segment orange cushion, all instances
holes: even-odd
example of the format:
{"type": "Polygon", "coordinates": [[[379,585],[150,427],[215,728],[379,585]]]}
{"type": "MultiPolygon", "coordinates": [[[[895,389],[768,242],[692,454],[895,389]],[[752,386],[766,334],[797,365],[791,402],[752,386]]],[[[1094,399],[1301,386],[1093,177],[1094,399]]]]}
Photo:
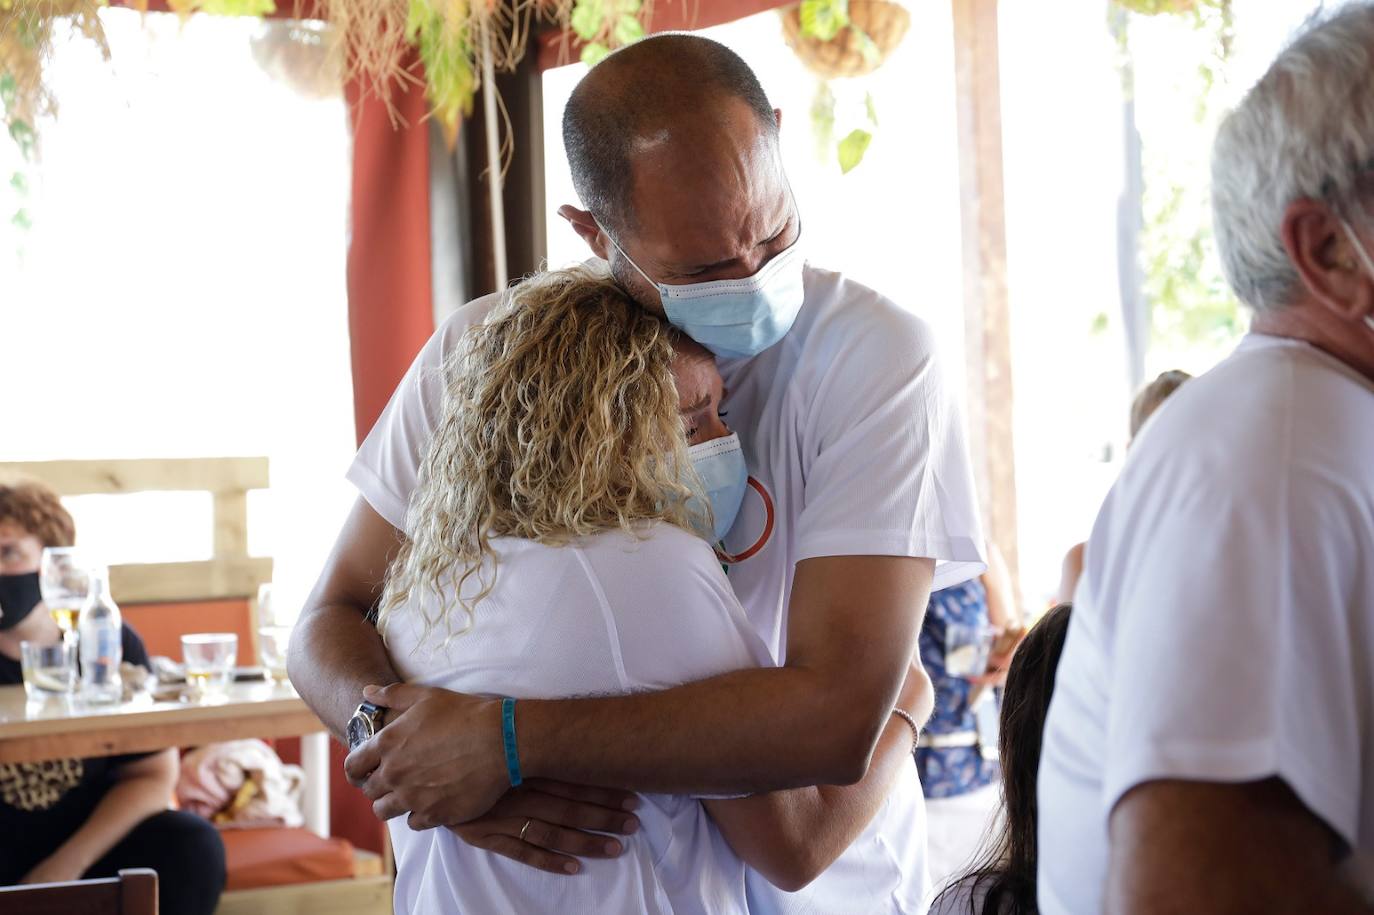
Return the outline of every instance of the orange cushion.
{"type": "Polygon", "coordinates": [[[199,632],[228,632],[237,634],[239,638],[237,665],[242,666],[257,665],[257,659],[252,656],[253,634],[250,630],[250,606],[245,599],[122,605],[123,618],[141,637],[150,655],[164,655],[176,661],[183,660],[180,639],[183,634],[199,632]]]}
{"type": "Polygon", "coordinates": [[[221,830],[226,852],[227,874],[226,891],[351,878],[355,875],[353,846],[345,840],[335,838],[323,839],[303,828],[259,828],[221,830]]]}

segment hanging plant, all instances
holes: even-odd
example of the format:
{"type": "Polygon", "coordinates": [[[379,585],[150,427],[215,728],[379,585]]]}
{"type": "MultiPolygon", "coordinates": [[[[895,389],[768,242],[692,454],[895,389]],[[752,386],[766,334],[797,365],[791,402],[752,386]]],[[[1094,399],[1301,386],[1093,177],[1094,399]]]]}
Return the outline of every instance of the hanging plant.
{"type": "Polygon", "coordinates": [[[581,61],[590,66],[595,65],[616,48],[633,43],[646,35],[647,12],[642,0],[574,0],[567,16],[572,32],[584,43],[580,57],[581,61]]]}
{"type": "Polygon", "coordinates": [[[15,146],[23,163],[7,182],[15,193],[18,205],[9,218],[11,223],[22,229],[30,227],[31,219],[26,204],[30,182],[27,172],[37,158],[39,134],[36,127],[38,118],[55,114],[58,104],[43,79],[44,68],[52,53],[55,19],[68,18],[72,28],[96,44],[105,58],[109,58],[109,49],[97,14],[104,0],[46,0],[41,5],[31,0],[0,0],[0,110],[6,135],[15,146]]]}
{"type": "Polygon", "coordinates": [[[1119,6],[1131,12],[1143,15],[1178,14],[1192,13],[1198,5],[1198,0],[1114,0],[1119,6]]]}
{"type": "Polygon", "coordinates": [[[910,14],[903,6],[890,0],[805,0],[782,11],[784,35],[789,45],[807,68],[823,79],[864,76],[876,70],[900,44],[910,27],[910,14]]]}
{"type": "MultiPolygon", "coordinates": [[[[194,12],[201,12],[214,15],[233,16],[264,16],[276,12],[275,0],[167,0],[168,8],[184,17],[194,12]]],[[[133,6],[143,12],[147,12],[148,0],[138,0],[133,6]]]]}
{"type": "MultiPolygon", "coordinates": [[[[813,129],[822,156],[828,158],[832,151],[843,174],[860,165],[872,141],[878,122],[873,95],[865,93],[862,100],[862,117],[849,119],[858,123],[836,143],[837,108],[841,107],[831,81],[866,76],[882,65],[903,40],[910,25],[910,15],[904,7],[890,0],[806,0],[781,12],[785,39],[804,65],[819,78],[811,112],[813,129]]],[[[853,99],[853,93],[846,91],[841,93],[853,99]]],[[[846,107],[860,111],[855,103],[846,107]]]]}

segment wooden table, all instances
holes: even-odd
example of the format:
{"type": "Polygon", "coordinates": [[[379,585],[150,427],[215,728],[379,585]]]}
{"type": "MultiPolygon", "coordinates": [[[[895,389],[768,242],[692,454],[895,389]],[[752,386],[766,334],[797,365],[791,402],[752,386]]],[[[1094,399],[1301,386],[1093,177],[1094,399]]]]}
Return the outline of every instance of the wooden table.
{"type": "Polygon", "coordinates": [[[305,780],[304,814],[307,827],[321,836],[329,836],[329,746],[322,724],[288,684],[234,683],[223,701],[205,704],[176,701],[156,701],[146,694],[114,706],[88,706],[59,698],[40,703],[28,702],[23,685],[0,687],[0,762],[34,762],[57,758],[104,756],[190,746],[251,737],[266,738],[300,736],[305,780]]]}

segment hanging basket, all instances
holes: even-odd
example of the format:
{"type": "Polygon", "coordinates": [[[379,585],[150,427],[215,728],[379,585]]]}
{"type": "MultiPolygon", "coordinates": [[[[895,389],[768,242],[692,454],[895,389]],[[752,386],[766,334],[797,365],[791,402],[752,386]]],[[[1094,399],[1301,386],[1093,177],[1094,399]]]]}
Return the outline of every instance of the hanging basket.
{"type": "Polygon", "coordinates": [[[849,0],[848,13],[851,28],[844,28],[831,40],[825,42],[803,34],[799,4],[781,11],[785,40],[808,69],[823,79],[862,76],[872,72],[882,65],[904,38],[910,25],[910,14],[903,6],[890,0],[849,0]]]}
{"type": "Polygon", "coordinates": [[[1143,15],[1156,15],[1165,14],[1180,15],[1192,12],[1197,8],[1197,0],[1116,0],[1116,4],[1131,12],[1143,15]]]}

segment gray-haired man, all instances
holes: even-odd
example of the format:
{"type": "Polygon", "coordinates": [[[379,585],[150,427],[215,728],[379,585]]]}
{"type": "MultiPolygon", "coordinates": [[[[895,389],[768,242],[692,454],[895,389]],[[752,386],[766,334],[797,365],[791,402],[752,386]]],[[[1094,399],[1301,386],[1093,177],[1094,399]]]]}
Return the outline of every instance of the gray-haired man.
{"type": "Polygon", "coordinates": [[[1374,550],[1374,214],[1374,4],[1360,1],[1306,28],[1219,130],[1213,167],[1216,236],[1230,282],[1255,312],[1251,333],[1233,356],[1180,391],[1146,427],[1095,525],[1046,730],[1040,781],[1039,895],[1042,912],[1367,912],[1374,885],[1374,550]]]}

